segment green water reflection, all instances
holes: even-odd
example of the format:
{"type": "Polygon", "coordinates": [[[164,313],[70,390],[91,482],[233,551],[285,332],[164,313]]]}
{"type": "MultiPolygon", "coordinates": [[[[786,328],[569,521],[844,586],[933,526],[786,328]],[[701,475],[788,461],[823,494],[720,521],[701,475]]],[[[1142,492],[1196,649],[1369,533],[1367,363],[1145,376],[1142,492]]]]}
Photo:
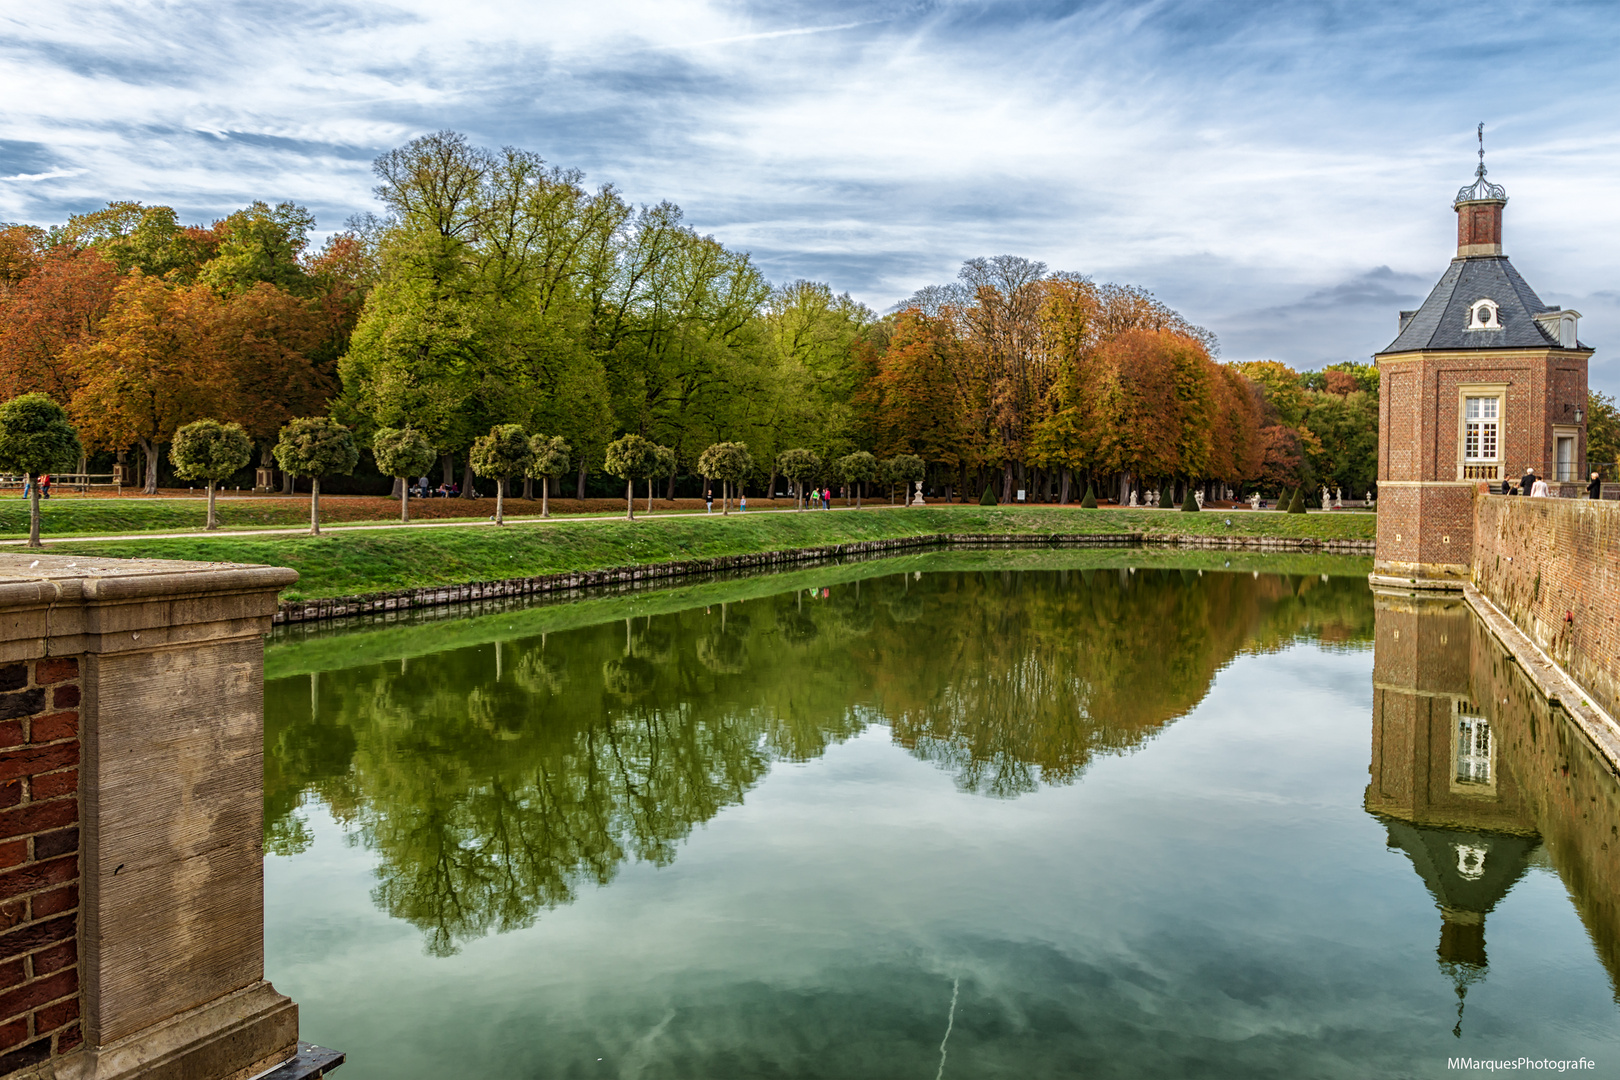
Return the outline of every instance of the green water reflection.
{"type": "Polygon", "coordinates": [[[1447,1054],[1600,1056],[1599,1076],[1618,1076],[1615,784],[1560,717],[1540,708],[1466,610],[1372,598],[1359,561],[1301,560],[1279,575],[1217,555],[941,553],[329,633],[285,633],[266,656],[267,961],[271,979],[302,1003],[306,1034],[350,1051],[349,1076],[713,1077],[1446,1075],[1447,1054]]]}

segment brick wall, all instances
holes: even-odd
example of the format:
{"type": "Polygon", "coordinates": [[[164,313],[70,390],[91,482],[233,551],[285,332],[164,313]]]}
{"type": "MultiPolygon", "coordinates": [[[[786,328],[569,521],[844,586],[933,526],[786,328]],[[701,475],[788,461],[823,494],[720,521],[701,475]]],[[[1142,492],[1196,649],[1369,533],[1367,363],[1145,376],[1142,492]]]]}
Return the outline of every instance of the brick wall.
{"type": "Polygon", "coordinates": [[[79,1046],[80,991],[78,970],[79,858],[78,803],[80,668],[77,658],[49,658],[0,666],[0,870],[0,1076],[31,1065],[79,1046]]]}
{"type": "Polygon", "coordinates": [[[1620,503],[1482,495],[1476,502],[1473,578],[1477,587],[1562,666],[1610,715],[1620,715],[1620,503]]]}

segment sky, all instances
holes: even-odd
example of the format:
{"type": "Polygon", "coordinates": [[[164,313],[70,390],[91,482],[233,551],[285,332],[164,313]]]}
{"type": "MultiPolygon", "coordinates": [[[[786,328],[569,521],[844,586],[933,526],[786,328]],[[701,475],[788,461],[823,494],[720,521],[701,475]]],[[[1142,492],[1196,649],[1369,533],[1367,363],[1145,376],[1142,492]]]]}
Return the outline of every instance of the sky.
{"type": "Polygon", "coordinates": [[[371,160],[430,130],[457,129],[479,145],[524,147],[641,202],[675,201],[695,228],[750,253],[772,281],[822,280],[883,311],[924,285],[951,281],[963,259],[1012,253],[1102,280],[1140,285],[1220,337],[1223,359],[1277,359],[1301,368],[1368,357],[1394,339],[1398,309],[1417,307],[1456,250],[1452,199],[1477,165],[1475,127],[1483,121],[1489,178],[1507,187],[1505,250],[1545,302],[1579,309],[1596,389],[1620,394],[1620,293],[1614,249],[1620,226],[1620,13],[1612,4],[1357,2],[917,2],[625,0],[562,3],[290,0],[0,1],[0,220],[50,224],[118,198],[170,204],[188,221],[207,223],[255,199],[304,203],[327,231],[375,204],[371,160]]]}

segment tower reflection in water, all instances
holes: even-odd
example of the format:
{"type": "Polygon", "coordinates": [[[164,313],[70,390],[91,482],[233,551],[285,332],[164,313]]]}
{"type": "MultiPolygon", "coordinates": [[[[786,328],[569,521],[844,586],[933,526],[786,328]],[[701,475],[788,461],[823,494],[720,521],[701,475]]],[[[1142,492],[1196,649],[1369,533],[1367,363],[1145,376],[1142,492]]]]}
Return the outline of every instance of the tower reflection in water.
{"type": "Polygon", "coordinates": [[[1460,1037],[1468,988],[1487,974],[1486,918],[1536,861],[1546,858],[1562,877],[1615,987],[1620,982],[1620,796],[1614,775],[1561,708],[1547,704],[1462,599],[1377,595],[1370,778],[1363,805],[1387,827],[1388,845],[1406,855],[1439,909],[1438,962],[1458,995],[1455,1034],[1460,1037]]]}

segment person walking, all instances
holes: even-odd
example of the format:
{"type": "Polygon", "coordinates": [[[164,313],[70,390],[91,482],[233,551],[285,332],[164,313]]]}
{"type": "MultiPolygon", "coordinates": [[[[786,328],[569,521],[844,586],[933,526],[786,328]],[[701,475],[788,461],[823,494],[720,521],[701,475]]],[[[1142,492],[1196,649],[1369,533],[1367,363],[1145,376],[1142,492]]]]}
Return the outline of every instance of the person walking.
{"type": "Polygon", "coordinates": [[[739,501],[739,512],[746,512],[747,508],[747,503],[746,494],[741,494],[739,501]]]}
{"type": "Polygon", "coordinates": [[[706,513],[712,514],[713,493],[711,488],[706,488],[705,495],[706,513]]]}
{"type": "Polygon", "coordinates": [[[42,499],[49,499],[52,481],[50,474],[45,474],[40,479],[40,488],[42,499]]]}
{"type": "Polygon", "coordinates": [[[1591,473],[1587,489],[1589,499],[1595,501],[1602,499],[1602,484],[1599,473],[1595,471],[1591,473]]]}
{"type": "Polygon", "coordinates": [[[831,490],[825,487],[822,490],[822,494],[823,510],[830,510],[831,490]]]}

